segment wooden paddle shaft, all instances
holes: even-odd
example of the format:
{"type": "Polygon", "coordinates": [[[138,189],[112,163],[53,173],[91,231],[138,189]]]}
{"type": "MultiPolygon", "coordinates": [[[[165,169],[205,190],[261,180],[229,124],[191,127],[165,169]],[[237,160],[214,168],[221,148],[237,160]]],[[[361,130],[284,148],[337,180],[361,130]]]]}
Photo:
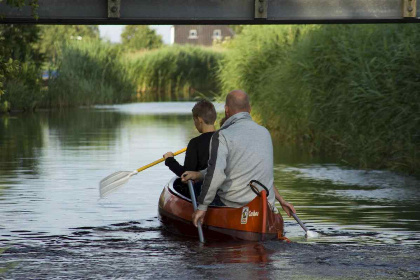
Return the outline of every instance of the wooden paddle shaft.
{"type": "MultiPolygon", "coordinates": [[[[164,161],[166,160],[163,158],[160,159],[155,161],[149,164],[139,168],[138,170],[137,168],[137,172],[140,172],[146,169],[155,165],[164,161]]],[[[182,149],[174,153],[174,156],[176,156],[186,151],[187,148],[183,148],[185,149],[182,149]]]]}
{"type": "MultiPolygon", "coordinates": [[[[188,180],[188,185],[191,198],[194,210],[195,212],[197,209],[197,204],[194,190],[192,181],[190,180],[188,180]]],[[[202,222],[198,221],[198,233],[200,242],[203,243],[205,242],[203,233],[201,223],[202,222]]]]}

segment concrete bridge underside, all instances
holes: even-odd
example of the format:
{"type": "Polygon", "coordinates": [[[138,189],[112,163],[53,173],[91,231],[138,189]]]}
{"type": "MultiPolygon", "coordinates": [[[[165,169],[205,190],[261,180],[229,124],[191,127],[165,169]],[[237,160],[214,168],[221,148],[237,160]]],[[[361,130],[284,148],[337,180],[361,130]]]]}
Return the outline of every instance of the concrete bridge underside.
{"type": "Polygon", "coordinates": [[[38,0],[39,7],[37,11],[38,19],[34,18],[30,7],[16,8],[7,6],[4,0],[0,5],[0,23],[43,23],[66,24],[200,24],[266,24],[299,23],[353,23],[376,22],[420,22],[420,0],[38,0]]]}

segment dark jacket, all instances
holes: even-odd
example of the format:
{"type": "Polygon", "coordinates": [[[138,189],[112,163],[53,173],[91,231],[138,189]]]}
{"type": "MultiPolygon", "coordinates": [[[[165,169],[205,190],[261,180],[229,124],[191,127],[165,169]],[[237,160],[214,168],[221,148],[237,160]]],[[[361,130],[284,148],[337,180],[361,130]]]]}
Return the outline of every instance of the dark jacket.
{"type": "Polygon", "coordinates": [[[207,168],[208,161],[209,157],[209,151],[210,141],[212,136],[214,132],[207,132],[209,133],[204,133],[197,137],[191,139],[187,147],[185,159],[184,166],[179,164],[174,157],[170,157],[165,160],[165,165],[179,177],[186,171],[199,171],[207,168]]]}

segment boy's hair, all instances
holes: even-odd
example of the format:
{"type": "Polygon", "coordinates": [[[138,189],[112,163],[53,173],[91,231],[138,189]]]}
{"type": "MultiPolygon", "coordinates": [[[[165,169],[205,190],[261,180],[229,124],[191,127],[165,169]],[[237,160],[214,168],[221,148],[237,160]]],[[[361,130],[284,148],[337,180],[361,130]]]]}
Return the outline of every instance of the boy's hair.
{"type": "Polygon", "coordinates": [[[210,101],[206,100],[199,100],[195,105],[192,110],[192,113],[194,118],[201,117],[206,124],[209,125],[214,124],[215,121],[217,117],[216,111],[214,106],[210,101]]]}

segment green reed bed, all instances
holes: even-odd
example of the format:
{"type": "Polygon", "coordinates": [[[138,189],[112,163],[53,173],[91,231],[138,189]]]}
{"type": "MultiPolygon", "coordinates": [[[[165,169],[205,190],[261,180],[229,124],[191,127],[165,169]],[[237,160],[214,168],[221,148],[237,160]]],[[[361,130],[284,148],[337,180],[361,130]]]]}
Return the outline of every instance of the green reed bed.
{"type": "Polygon", "coordinates": [[[345,162],[365,168],[386,168],[419,174],[420,165],[420,25],[327,25],[322,26],[254,26],[246,27],[242,34],[236,38],[224,60],[220,73],[224,92],[237,88],[242,88],[249,92],[252,99],[255,115],[283,140],[309,143],[315,151],[336,153],[345,162]]]}
{"type": "Polygon", "coordinates": [[[58,76],[48,82],[48,92],[44,101],[44,106],[51,107],[67,107],[85,105],[119,103],[132,101],[135,94],[135,88],[132,82],[128,77],[126,68],[121,61],[121,53],[120,49],[108,43],[97,40],[89,40],[85,41],[71,41],[64,44],[60,47],[56,63],[51,67],[57,69],[58,76]]]}
{"type": "Polygon", "coordinates": [[[217,73],[218,65],[223,56],[223,53],[200,47],[186,46],[171,46],[145,52],[140,56],[133,60],[128,62],[130,71],[130,77],[137,86],[137,98],[141,101],[158,101],[181,100],[190,100],[198,96],[212,96],[220,91],[220,84],[217,77],[217,73]]]}

